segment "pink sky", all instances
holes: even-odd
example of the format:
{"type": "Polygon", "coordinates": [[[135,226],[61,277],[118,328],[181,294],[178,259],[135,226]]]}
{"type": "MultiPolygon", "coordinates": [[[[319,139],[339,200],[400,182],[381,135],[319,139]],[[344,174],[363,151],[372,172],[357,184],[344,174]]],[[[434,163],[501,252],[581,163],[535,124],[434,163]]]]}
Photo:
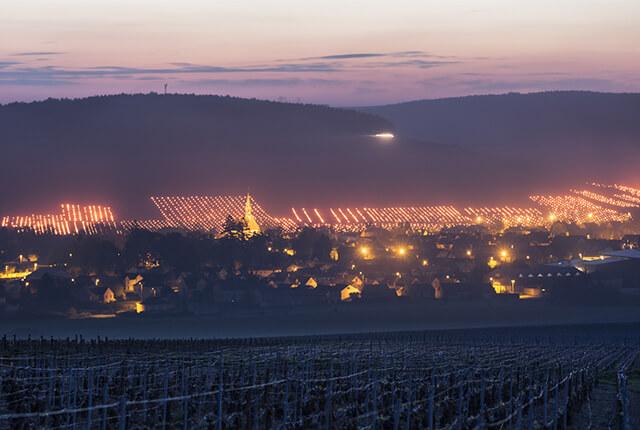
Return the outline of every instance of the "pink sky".
{"type": "Polygon", "coordinates": [[[640,92],[640,3],[636,0],[520,0],[380,1],[340,0],[310,1],[115,0],[5,0],[0,6],[0,102],[111,93],[160,91],[166,82],[171,92],[211,93],[343,105],[361,105],[471,94],[568,89],[640,92]]]}

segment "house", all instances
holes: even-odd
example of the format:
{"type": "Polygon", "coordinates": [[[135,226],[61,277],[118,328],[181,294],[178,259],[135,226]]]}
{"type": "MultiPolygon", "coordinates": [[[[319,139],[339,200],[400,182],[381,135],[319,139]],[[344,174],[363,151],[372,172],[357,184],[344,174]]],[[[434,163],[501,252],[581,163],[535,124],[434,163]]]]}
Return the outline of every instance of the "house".
{"type": "Polygon", "coordinates": [[[126,273],[124,281],[125,293],[131,293],[135,292],[136,286],[144,279],[142,275],[142,274],[135,272],[131,273],[126,273]]]}
{"type": "Polygon", "coordinates": [[[639,255],[640,251],[636,250],[624,250],[620,251],[603,252],[599,255],[593,256],[585,256],[566,263],[585,273],[593,273],[604,270],[609,270],[613,267],[619,266],[623,266],[626,264],[618,264],[616,263],[630,262],[630,266],[634,265],[634,259],[636,262],[640,261],[639,255]]]}
{"type": "Polygon", "coordinates": [[[361,291],[357,288],[351,285],[347,285],[347,286],[340,290],[340,300],[343,301],[350,301],[354,299],[360,298],[361,294],[361,291]]]}
{"type": "Polygon", "coordinates": [[[116,302],[116,297],[114,291],[109,287],[104,287],[101,295],[103,304],[108,304],[116,302]]]}
{"type": "Polygon", "coordinates": [[[3,262],[0,268],[0,279],[21,279],[26,277],[38,268],[37,257],[33,256],[33,260],[29,258],[26,259],[21,255],[19,259],[16,261],[3,262]]]}
{"type": "Polygon", "coordinates": [[[164,273],[158,270],[150,270],[143,273],[136,272],[127,274],[124,281],[127,300],[138,297],[136,298],[144,301],[144,300],[148,298],[157,296],[159,291],[163,290],[165,286],[169,286],[170,274],[164,273]]]}
{"type": "Polygon", "coordinates": [[[121,277],[117,276],[106,276],[94,277],[92,284],[93,286],[92,291],[96,301],[102,301],[104,292],[108,287],[113,293],[116,301],[125,300],[126,294],[123,281],[121,277]]]}
{"type": "Polygon", "coordinates": [[[513,267],[496,270],[491,274],[490,281],[493,288],[497,294],[515,294],[524,299],[533,298],[539,298],[554,290],[565,288],[571,284],[575,284],[575,279],[582,281],[585,276],[581,271],[568,264],[546,264],[530,267],[526,266],[518,267],[513,267]]]}

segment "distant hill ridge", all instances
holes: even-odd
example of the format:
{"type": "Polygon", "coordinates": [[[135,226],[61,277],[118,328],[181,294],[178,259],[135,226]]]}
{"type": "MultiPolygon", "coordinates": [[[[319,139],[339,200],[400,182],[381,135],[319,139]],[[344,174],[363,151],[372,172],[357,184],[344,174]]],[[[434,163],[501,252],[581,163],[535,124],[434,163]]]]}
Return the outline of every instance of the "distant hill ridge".
{"type": "Polygon", "coordinates": [[[392,122],[400,134],[445,144],[468,146],[527,146],[531,144],[547,146],[568,145],[572,146],[629,145],[636,147],[640,142],[640,93],[603,93],[580,91],[556,91],[527,94],[513,93],[498,95],[485,95],[414,101],[389,105],[357,108],[361,111],[382,116],[392,122]]]}
{"type": "MultiPolygon", "coordinates": [[[[228,96],[181,94],[171,94],[163,95],[151,93],[146,94],[95,96],[76,99],[49,99],[35,102],[0,105],[0,125],[15,129],[17,125],[14,121],[38,121],[38,128],[31,128],[32,135],[50,132],[45,127],[61,126],[58,119],[68,119],[72,115],[79,119],[93,120],[92,127],[114,120],[125,122],[144,121],[136,124],[141,127],[147,126],[150,120],[170,120],[170,122],[160,122],[153,124],[159,128],[175,128],[188,125],[197,125],[206,130],[223,128],[249,119],[268,129],[286,126],[288,131],[306,132],[311,128],[331,127],[332,132],[356,133],[382,131],[391,127],[388,122],[372,114],[321,105],[285,103],[254,99],[246,99],[228,96]],[[213,120],[205,123],[197,122],[204,119],[213,120]]],[[[82,125],[77,123],[70,126],[66,124],[66,130],[80,129],[82,125]]]]}

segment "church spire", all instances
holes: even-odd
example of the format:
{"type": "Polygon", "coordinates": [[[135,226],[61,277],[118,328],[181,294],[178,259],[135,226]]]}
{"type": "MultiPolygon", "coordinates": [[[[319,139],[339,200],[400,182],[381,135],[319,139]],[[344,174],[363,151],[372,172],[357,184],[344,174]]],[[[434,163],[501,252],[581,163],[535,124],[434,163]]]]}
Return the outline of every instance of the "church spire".
{"type": "Polygon", "coordinates": [[[244,213],[245,218],[250,217],[252,217],[252,210],[251,201],[251,197],[249,192],[247,192],[245,206],[245,215],[244,213]]]}
{"type": "Polygon", "coordinates": [[[252,236],[260,233],[261,231],[260,227],[255,218],[252,212],[252,208],[251,197],[250,193],[247,193],[245,205],[244,217],[245,227],[245,236],[251,237],[252,236]]]}

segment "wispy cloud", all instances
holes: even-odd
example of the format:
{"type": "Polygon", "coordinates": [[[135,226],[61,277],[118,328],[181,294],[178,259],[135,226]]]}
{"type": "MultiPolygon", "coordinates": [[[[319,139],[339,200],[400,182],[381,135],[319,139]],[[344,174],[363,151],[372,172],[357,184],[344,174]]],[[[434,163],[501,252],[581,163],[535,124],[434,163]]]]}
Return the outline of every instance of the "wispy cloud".
{"type": "Polygon", "coordinates": [[[339,69],[329,64],[321,63],[312,63],[310,64],[281,64],[273,66],[228,67],[186,64],[178,66],[163,68],[146,68],[115,66],[100,66],[85,68],[68,68],[53,66],[27,67],[10,67],[9,63],[4,67],[0,67],[0,81],[22,82],[24,86],[31,82],[47,80],[54,81],[62,81],[84,79],[100,79],[104,78],[121,79],[138,79],[153,76],[164,77],[192,75],[207,75],[241,73],[299,73],[322,72],[333,72],[339,69]]]}
{"type": "Polygon", "coordinates": [[[453,56],[444,56],[431,54],[425,51],[415,50],[411,51],[377,52],[362,52],[333,54],[321,56],[300,58],[292,60],[276,60],[279,62],[296,62],[300,67],[311,62],[330,62],[328,65],[334,68],[349,69],[360,69],[403,68],[426,69],[445,66],[462,62],[463,60],[453,56]]]}
{"type": "Polygon", "coordinates": [[[440,67],[459,63],[460,61],[435,61],[416,59],[414,60],[410,60],[391,62],[379,62],[371,64],[371,66],[376,68],[385,67],[402,67],[406,68],[408,67],[420,69],[427,69],[436,67],[440,67]]]}
{"type": "Polygon", "coordinates": [[[139,79],[143,77],[160,76],[164,77],[192,75],[238,74],[245,73],[283,73],[287,74],[308,73],[330,73],[347,70],[351,67],[364,68],[400,67],[425,68],[437,67],[454,63],[456,61],[439,61],[416,58],[418,51],[407,51],[387,54],[342,54],[333,56],[324,56],[325,60],[311,59],[250,66],[225,66],[203,65],[181,62],[170,63],[168,67],[132,67],[113,65],[108,65],[80,68],[70,68],[55,66],[31,66],[21,65],[16,62],[5,62],[0,73],[0,80],[16,82],[21,81],[26,85],[30,81],[41,81],[45,80],[60,81],[79,79],[95,79],[104,78],[127,79],[139,79]],[[351,66],[340,61],[329,59],[339,57],[345,60],[349,58],[360,58],[365,55],[369,58],[383,58],[387,57],[402,58],[402,61],[389,61],[369,63],[359,63],[355,66],[351,66]]]}
{"type": "Polygon", "coordinates": [[[357,59],[370,58],[383,57],[388,54],[374,53],[350,53],[348,54],[338,54],[322,56],[302,58],[298,60],[306,61],[307,60],[334,60],[357,59]]]}
{"type": "Polygon", "coordinates": [[[424,51],[414,50],[412,51],[380,52],[366,52],[346,53],[332,54],[320,56],[298,58],[293,60],[276,60],[281,62],[290,61],[304,61],[327,60],[352,60],[389,57],[395,58],[418,57],[436,57],[424,51]]]}
{"type": "MultiPolygon", "coordinates": [[[[0,63],[0,85],[63,85],[84,80],[114,79],[123,80],[188,79],[194,84],[241,86],[295,86],[304,84],[309,85],[333,85],[341,79],[325,79],[321,75],[303,79],[296,78],[295,74],[337,74],[341,72],[366,71],[387,68],[401,68],[426,69],[454,64],[457,60],[447,57],[436,56],[423,51],[415,51],[342,53],[296,59],[278,60],[269,63],[237,66],[223,66],[178,62],[169,63],[166,67],[135,67],[116,65],[104,65],[78,68],[53,65],[37,65],[31,62],[4,61],[0,63]],[[252,76],[248,79],[244,74],[271,74],[284,75],[265,79],[252,76]],[[237,78],[218,78],[217,75],[238,75],[237,78]]],[[[12,54],[16,56],[39,56],[57,54],[57,52],[31,51],[12,54]]]]}
{"type": "Polygon", "coordinates": [[[61,55],[65,53],[63,52],[49,51],[28,51],[26,52],[20,52],[12,54],[14,56],[46,56],[61,55]]]}
{"type": "Polygon", "coordinates": [[[11,61],[0,61],[0,69],[5,68],[16,65],[20,64],[19,62],[11,61]]]}

